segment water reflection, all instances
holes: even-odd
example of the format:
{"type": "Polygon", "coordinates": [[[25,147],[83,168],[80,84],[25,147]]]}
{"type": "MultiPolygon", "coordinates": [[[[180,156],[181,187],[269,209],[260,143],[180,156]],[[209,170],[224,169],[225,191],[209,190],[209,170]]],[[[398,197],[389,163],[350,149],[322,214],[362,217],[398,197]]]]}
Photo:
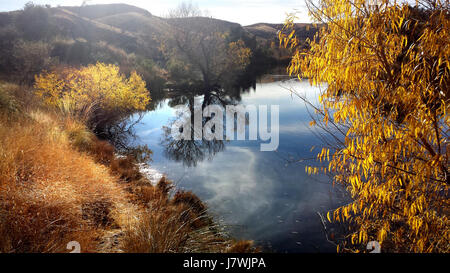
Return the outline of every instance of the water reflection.
{"type": "MultiPolygon", "coordinates": [[[[229,228],[232,236],[245,239],[251,239],[273,251],[282,252],[335,252],[335,247],[327,242],[317,212],[323,212],[338,206],[342,202],[326,177],[311,177],[305,174],[303,164],[287,164],[286,158],[314,158],[315,152],[310,151],[311,147],[321,144],[307,125],[310,120],[309,114],[303,102],[290,96],[284,87],[292,87],[314,100],[317,96],[318,90],[309,86],[309,82],[302,82],[295,80],[272,81],[268,77],[247,89],[218,89],[207,92],[203,90],[172,90],[156,109],[147,113],[136,128],[139,138],[139,144],[147,144],[154,151],[152,166],[165,173],[182,188],[192,191],[208,204],[211,212],[229,228]],[[273,152],[260,152],[260,141],[232,141],[228,142],[188,141],[177,142],[166,138],[166,132],[162,128],[170,125],[176,115],[173,105],[183,104],[189,107],[199,104],[203,106],[213,104],[280,105],[280,144],[278,150],[273,152]]],[[[278,76],[272,76],[272,79],[279,80],[278,76]]]]}
{"type": "MultiPolygon", "coordinates": [[[[196,166],[198,162],[208,159],[211,160],[214,155],[224,150],[225,146],[222,140],[206,140],[202,138],[201,140],[194,140],[194,112],[201,112],[200,115],[207,106],[214,105],[218,105],[224,108],[228,105],[237,105],[241,100],[241,94],[249,91],[249,88],[232,86],[224,88],[217,86],[205,89],[202,84],[195,85],[173,86],[167,90],[167,104],[171,107],[182,105],[186,106],[192,114],[190,123],[191,140],[178,140],[173,138],[171,132],[172,125],[179,117],[172,119],[167,125],[163,127],[163,135],[160,143],[164,148],[164,153],[167,158],[179,162],[188,167],[196,166]]],[[[201,129],[209,120],[213,117],[203,117],[201,129]]],[[[254,82],[248,84],[254,85],[254,82]]]]}
{"type": "Polygon", "coordinates": [[[184,165],[189,167],[196,166],[198,162],[207,159],[211,160],[213,156],[219,152],[224,150],[225,146],[222,140],[214,140],[210,141],[204,140],[177,140],[173,139],[170,133],[170,127],[163,127],[164,134],[162,139],[161,144],[165,148],[164,152],[166,157],[177,162],[182,162],[184,165]]]}

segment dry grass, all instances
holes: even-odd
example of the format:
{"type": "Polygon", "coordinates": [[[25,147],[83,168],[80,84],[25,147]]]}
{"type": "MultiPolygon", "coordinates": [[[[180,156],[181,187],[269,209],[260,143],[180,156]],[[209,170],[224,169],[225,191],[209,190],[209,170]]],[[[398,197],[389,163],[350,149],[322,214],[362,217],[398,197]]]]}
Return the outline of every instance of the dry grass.
{"type": "Polygon", "coordinates": [[[90,152],[96,160],[98,162],[102,164],[109,165],[114,159],[114,153],[115,151],[113,146],[111,145],[106,141],[104,141],[96,139],[91,146],[90,152]]]}
{"type": "MultiPolygon", "coordinates": [[[[222,252],[228,246],[228,242],[218,228],[210,220],[202,222],[202,218],[208,218],[204,211],[198,212],[188,203],[179,198],[177,202],[169,198],[169,191],[171,187],[170,182],[162,178],[155,187],[150,186],[140,187],[137,194],[141,199],[147,201],[146,208],[139,217],[137,224],[127,226],[124,236],[122,248],[126,252],[163,253],[194,252],[222,252]]],[[[178,196],[186,193],[177,193],[178,196]]]]}
{"type": "Polygon", "coordinates": [[[146,208],[141,214],[138,221],[126,227],[121,247],[124,252],[139,253],[175,253],[198,252],[202,253],[211,252],[215,253],[220,252],[251,252],[258,251],[253,245],[252,241],[241,241],[235,242],[229,239],[221,227],[215,224],[211,217],[208,215],[206,206],[196,195],[191,192],[183,191],[177,191],[171,199],[170,192],[173,188],[172,183],[163,177],[155,186],[147,185],[136,187],[134,192],[140,202],[144,203],[146,208]]]}
{"type": "Polygon", "coordinates": [[[255,253],[260,252],[260,249],[256,247],[256,249],[253,242],[254,241],[246,240],[242,240],[234,243],[229,247],[226,250],[227,253],[255,253]]]}
{"type": "MultiPolygon", "coordinates": [[[[63,115],[59,112],[41,111],[35,106],[26,105],[29,110],[24,110],[23,104],[16,104],[14,112],[9,105],[22,99],[9,91],[3,93],[0,117],[0,252],[70,252],[66,248],[68,241],[79,241],[82,252],[245,252],[255,251],[250,242],[245,241],[233,243],[208,215],[206,206],[194,193],[179,190],[171,198],[171,193],[174,189],[171,182],[163,178],[154,186],[140,173],[137,163],[137,156],[133,154],[123,157],[115,157],[114,148],[108,142],[99,140],[90,132],[84,124],[71,115],[63,115]],[[13,120],[9,117],[16,112],[20,112],[13,120]]],[[[21,89],[17,86],[8,86],[9,90],[21,89]]]]}
{"type": "Polygon", "coordinates": [[[38,122],[24,119],[19,122],[11,123],[3,119],[0,123],[0,213],[0,252],[64,252],[69,241],[80,241],[83,251],[95,251],[97,241],[108,228],[114,228],[125,224],[128,217],[138,210],[128,201],[127,193],[107,168],[96,163],[91,157],[72,148],[68,135],[51,122],[51,118],[42,113],[33,115],[42,119],[38,122]]]}
{"type": "Polygon", "coordinates": [[[112,160],[110,167],[113,173],[119,176],[119,177],[127,182],[134,181],[138,181],[143,178],[142,174],[140,173],[139,168],[135,163],[135,159],[131,156],[127,156],[125,157],[117,158],[112,160]]]}

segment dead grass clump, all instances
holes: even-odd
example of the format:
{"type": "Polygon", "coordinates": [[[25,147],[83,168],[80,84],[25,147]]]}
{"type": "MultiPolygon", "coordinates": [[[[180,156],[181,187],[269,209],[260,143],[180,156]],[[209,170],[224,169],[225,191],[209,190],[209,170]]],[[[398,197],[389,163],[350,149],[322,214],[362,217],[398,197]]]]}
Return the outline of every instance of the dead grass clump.
{"type": "Polygon", "coordinates": [[[10,191],[8,200],[2,199],[2,203],[0,211],[0,232],[2,239],[0,245],[0,252],[4,253],[15,252],[29,252],[34,253],[57,252],[65,252],[66,244],[70,241],[75,240],[83,244],[83,248],[86,252],[95,248],[94,241],[98,234],[93,230],[86,230],[79,227],[79,221],[68,204],[53,204],[44,201],[28,200],[21,198],[22,191],[13,193],[10,191]]]}
{"type": "Polygon", "coordinates": [[[150,203],[156,199],[157,199],[157,196],[159,193],[152,185],[148,183],[148,185],[135,186],[131,187],[130,186],[130,190],[134,195],[135,196],[134,201],[147,207],[150,203]]]}
{"type": "Polygon", "coordinates": [[[167,178],[163,176],[158,182],[156,186],[156,187],[161,194],[161,196],[167,199],[169,195],[170,190],[174,189],[173,188],[172,182],[167,179],[167,178]]]}
{"type": "Polygon", "coordinates": [[[193,228],[190,221],[185,218],[186,210],[180,209],[180,207],[168,206],[151,206],[140,215],[139,220],[133,225],[129,225],[125,230],[121,248],[126,252],[135,253],[178,253],[201,252],[223,252],[226,248],[228,243],[223,234],[219,233],[215,227],[211,226],[200,228],[193,228]]]}
{"type": "Polygon", "coordinates": [[[135,159],[131,156],[125,156],[127,157],[122,157],[113,159],[110,165],[110,167],[113,173],[119,176],[119,177],[127,182],[136,181],[142,179],[142,175],[140,171],[138,166],[135,163],[135,159]]]}
{"type": "Polygon", "coordinates": [[[201,215],[205,213],[207,208],[205,204],[202,202],[198,196],[189,191],[185,191],[181,190],[176,192],[171,202],[175,205],[181,205],[185,206],[190,209],[198,215],[201,215]]]}
{"type": "Polygon", "coordinates": [[[123,243],[123,248],[125,252],[138,253],[157,253],[184,252],[183,246],[184,246],[187,239],[187,235],[186,228],[179,225],[179,215],[174,211],[167,210],[161,207],[151,207],[144,212],[140,217],[138,223],[134,225],[129,225],[125,233],[123,243]]]}
{"type": "Polygon", "coordinates": [[[115,225],[115,221],[111,216],[111,210],[113,205],[110,201],[106,200],[99,200],[87,202],[82,204],[82,216],[83,220],[87,220],[93,225],[97,227],[110,227],[115,225]]]}
{"type": "Polygon", "coordinates": [[[88,151],[93,145],[95,137],[93,133],[82,123],[70,117],[66,117],[64,121],[64,130],[67,134],[69,139],[74,147],[82,151],[88,151]]]}
{"type": "Polygon", "coordinates": [[[180,207],[183,211],[183,222],[189,222],[193,229],[209,226],[213,225],[213,221],[207,214],[207,209],[206,205],[202,202],[198,196],[189,191],[179,190],[181,191],[177,191],[171,201],[172,205],[180,207]]]}
{"type": "Polygon", "coordinates": [[[113,146],[106,141],[95,139],[92,144],[91,149],[91,153],[96,160],[100,163],[105,165],[109,165],[114,159],[114,154],[115,150],[113,146]]]}
{"type": "Polygon", "coordinates": [[[226,249],[226,253],[256,253],[260,252],[259,248],[255,248],[254,245],[253,241],[247,240],[243,240],[235,242],[231,245],[231,246],[226,249]]]}
{"type": "Polygon", "coordinates": [[[66,246],[69,241],[79,241],[83,251],[96,251],[98,240],[109,229],[129,223],[128,219],[138,210],[129,202],[127,193],[105,166],[97,164],[88,154],[80,152],[73,148],[67,134],[60,129],[50,115],[36,113],[33,119],[24,119],[13,123],[6,120],[0,120],[0,233],[2,237],[0,241],[0,252],[67,252],[66,246]]]}
{"type": "Polygon", "coordinates": [[[132,225],[127,225],[124,234],[121,247],[123,251],[135,253],[138,252],[150,253],[185,252],[225,252],[232,243],[227,238],[221,227],[217,226],[206,212],[206,206],[193,192],[179,191],[170,199],[170,191],[174,188],[171,182],[164,177],[154,186],[142,186],[137,189],[135,193],[139,200],[146,200],[146,209],[140,214],[139,219],[132,225]]]}
{"type": "Polygon", "coordinates": [[[164,177],[162,177],[154,187],[148,179],[143,179],[135,181],[129,184],[127,188],[130,193],[132,193],[134,202],[143,206],[146,208],[150,207],[165,207],[169,205],[169,193],[173,186],[171,182],[164,177]]]}

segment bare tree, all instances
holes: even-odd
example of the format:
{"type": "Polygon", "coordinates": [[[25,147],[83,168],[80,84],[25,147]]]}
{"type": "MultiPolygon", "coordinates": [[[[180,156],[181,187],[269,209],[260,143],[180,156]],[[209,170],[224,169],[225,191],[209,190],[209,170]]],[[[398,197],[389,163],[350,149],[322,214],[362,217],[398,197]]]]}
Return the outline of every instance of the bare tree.
{"type": "Polygon", "coordinates": [[[175,9],[170,12],[170,16],[168,21],[172,27],[171,31],[167,34],[164,41],[166,50],[166,54],[185,65],[184,70],[189,71],[191,75],[202,80],[205,88],[210,88],[218,84],[234,72],[240,72],[249,62],[251,51],[245,47],[244,42],[239,42],[228,41],[230,26],[222,21],[210,18],[203,17],[199,17],[202,13],[199,8],[191,3],[187,3],[183,2],[175,9]]]}
{"type": "Polygon", "coordinates": [[[190,0],[189,2],[182,2],[175,8],[170,10],[169,13],[169,18],[183,18],[194,17],[198,17],[202,16],[202,12],[199,8],[197,4],[193,4],[190,0]]]}

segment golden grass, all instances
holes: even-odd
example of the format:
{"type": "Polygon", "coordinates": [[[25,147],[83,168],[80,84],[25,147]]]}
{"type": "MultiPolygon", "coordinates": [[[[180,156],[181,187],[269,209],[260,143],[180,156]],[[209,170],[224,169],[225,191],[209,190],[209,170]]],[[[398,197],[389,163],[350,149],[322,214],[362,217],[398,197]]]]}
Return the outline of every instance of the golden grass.
{"type": "Polygon", "coordinates": [[[124,214],[131,216],[138,210],[128,200],[127,194],[114,176],[110,175],[108,168],[98,164],[88,155],[72,148],[68,135],[49,121],[52,120],[41,113],[41,122],[24,119],[20,122],[12,123],[2,120],[0,126],[0,231],[2,238],[0,242],[0,252],[64,252],[69,241],[80,241],[83,251],[95,251],[95,243],[108,227],[119,227],[127,223],[124,214]]]}
{"type": "Polygon", "coordinates": [[[173,188],[171,182],[164,177],[154,187],[148,184],[139,186],[132,187],[137,200],[145,204],[145,209],[139,216],[138,221],[126,227],[121,247],[124,252],[139,253],[190,253],[195,252],[199,253],[238,252],[254,252],[259,250],[254,247],[252,241],[234,241],[228,238],[222,227],[215,224],[211,217],[208,215],[206,206],[196,195],[191,192],[183,191],[178,191],[170,198],[170,192],[173,188]]]}
{"type": "MultiPolygon", "coordinates": [[[[128,225],[125,231],[122,248],[125,252],[140,253],[162,253],[197,252],[222,252],[229,246],[229,241],[225,239],[219,227],[215,226],[204,211],[197,211],[196,208],[190,206],[188,199],[177,198],[177,202],[169,197],[169,191],[172,185],[163,177],[156,186],[145,185],[140,187],[136,190],[139,200],[146,202],[146,208],[139,217],[139,221],[133,225],[128,225]]],[[[191,193],[180,192],[175,194],[177,196],[184,195],[195,196],[191,193]]]]}
{"type": "MultiPolygon", "coordinates": [[[[247,252],[255,251],[250,241],[243,241],[235,243],[226,236],[221,227],[217,226],[207,213],[205,204],[192,192],[178,191],[171,197],[173,189],[171,182],[163,178],[154,186],[140,173],[135,156],[115,157],[114,147],[105,141],[98,140],[83,123],[70,115],[65,116],[58,112],[43,111],[34,106],[28,110],[20,109],[21,114],[12,119],[10,109],[0,106],[0,181],[0,253],[9,252],[70,252],[66,248],[69,241],[79,241],[82,252],[247,252]]],[[[8,94],[5,100],[14,99],[8,94]]]]}

